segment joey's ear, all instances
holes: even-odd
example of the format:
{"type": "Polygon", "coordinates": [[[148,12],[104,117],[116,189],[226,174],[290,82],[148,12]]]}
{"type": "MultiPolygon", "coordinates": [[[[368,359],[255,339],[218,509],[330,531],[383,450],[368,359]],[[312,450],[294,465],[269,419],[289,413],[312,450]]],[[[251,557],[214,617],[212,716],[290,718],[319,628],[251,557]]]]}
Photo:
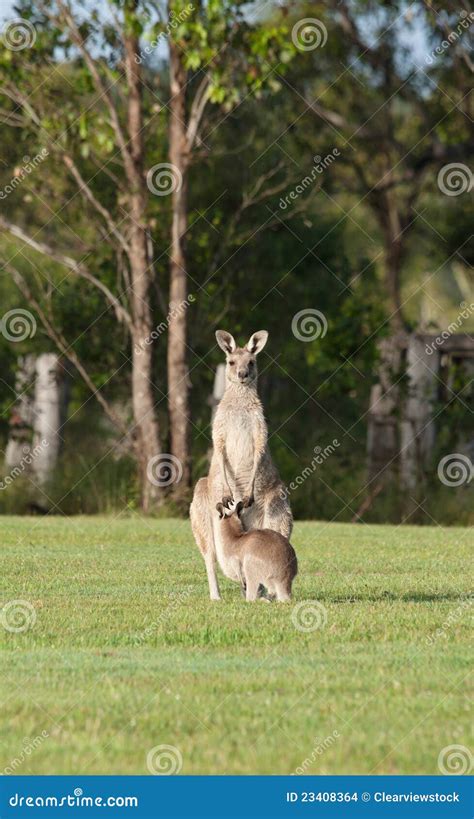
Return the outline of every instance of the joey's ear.
{"type": "Polygon", "coordinates": [[[265,329],[254,333],[250,338],[247,344],[247,349],[250,353],[257,354],[263,349],[267,341],[268,337],[268,333],[265,329]]]}
{"type": "Polygon", "coordinates": [[[218,344],[222,350],[226,353],[232,353],[236,348],[236,343],[232,335],[227,332],[222,330],[218,330],[215,335],[218,344]]]}
{"type": "Polygon", "coordinates": [[[240,514],[241,512],[244,507],[244,505],[242,501],[239,501],[236,506],[235,510],[236,514],[240,517],[240,514]]]}
{"type": "Polygon", "coordinates": [[[224,515],[224,508],[222,503],[217,503],[216,508],[219,514],[219,518],[222,519],[224,515]]]}

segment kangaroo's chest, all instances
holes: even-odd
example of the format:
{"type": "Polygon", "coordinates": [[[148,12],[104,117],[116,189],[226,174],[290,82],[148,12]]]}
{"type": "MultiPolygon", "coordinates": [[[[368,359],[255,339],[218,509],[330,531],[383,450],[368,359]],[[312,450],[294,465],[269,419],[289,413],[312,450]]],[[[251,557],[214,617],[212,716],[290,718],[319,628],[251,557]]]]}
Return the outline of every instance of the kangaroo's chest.
{"type": "Polygon", "coordinates": [[[252,410],[246,410],[234,409],[229,412],[226,420],[225,441],[226,460],[234,473],[250,472],[252,468],[254,447],[253,425],[254,421],[252,410]]]}
{"type": "Polygon", "coordinates": [[[241,578],[241,564],[240,557],[236,555],[228,553],[223,545],[220,533],[220,526],[216,526],[214,533],[214,538],[217,560],[224,575],[233,581],[240,582],[241,578]]]}

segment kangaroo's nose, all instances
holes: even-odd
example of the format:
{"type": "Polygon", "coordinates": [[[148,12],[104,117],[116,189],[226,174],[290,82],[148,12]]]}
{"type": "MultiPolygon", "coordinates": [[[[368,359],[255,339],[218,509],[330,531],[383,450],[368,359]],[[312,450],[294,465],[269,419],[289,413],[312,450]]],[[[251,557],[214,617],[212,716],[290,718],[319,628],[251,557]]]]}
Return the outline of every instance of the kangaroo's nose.
{"type": "Polygon", "coordinates": [[[247,370],[239,370],[238,372],[238,376],[240,380],[244,380],[247,376],[247,370]]]}

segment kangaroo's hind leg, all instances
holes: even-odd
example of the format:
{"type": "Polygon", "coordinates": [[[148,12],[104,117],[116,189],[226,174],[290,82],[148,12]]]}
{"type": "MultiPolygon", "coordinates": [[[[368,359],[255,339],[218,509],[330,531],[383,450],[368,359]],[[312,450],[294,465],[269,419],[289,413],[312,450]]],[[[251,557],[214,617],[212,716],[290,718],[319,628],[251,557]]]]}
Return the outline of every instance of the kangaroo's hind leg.
{"type": "Polygon", "coordinates": [[[211,512],[208,493],[208,478],[202,478],[197,483],[195,489],[192,503],[190,509],[190,517],[192,530],[197,544],[201,552],[205,563],[209,587],[210,599],[216,601],[221,599],[216,570],[216,557],[211,512]]]}
{"type": "Polygon", "coordinates": [[[246,580],[243,569],[242,564],[240,567],[240,581],[241,593],[244,598],[246,598],[246,593],[247,589],[246,584],[246,580]]]}
{"type": "Polygon", "coordinates": [[[280,602],[286,602],[291,600],[291,582],[284,581],[282,582],[276,582],[275,587],[277,600],[280,602]]]}
{"type": "Polygon", "coordinates": [[[247,558],[242,566],[241,571],[245,585],[245,593],[246,601],[249,602],[257,600],[258,596],[259,583],[259,579],[252,566],[252,561],[247,558]]]}
{"type": "Polygon", "coordinates": [[[246,602],[252,602],[257,600],[258,594],[259,583],[255,578],[247,576],[246,589],[246,602]]]}

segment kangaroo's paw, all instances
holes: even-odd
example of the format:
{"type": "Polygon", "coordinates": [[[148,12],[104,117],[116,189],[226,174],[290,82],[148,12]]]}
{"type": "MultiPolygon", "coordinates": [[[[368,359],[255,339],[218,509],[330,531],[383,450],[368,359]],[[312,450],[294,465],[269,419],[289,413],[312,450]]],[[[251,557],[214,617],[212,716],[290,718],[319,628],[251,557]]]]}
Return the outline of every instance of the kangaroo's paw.
{"type": "Polygon", "coordinates": [[[242,500],[242,503],[244,508],[248,508],[254,504],[254,497],[252,494],[248,494],[250,495],[246,495],[242,500]]]}
{"type": "Polygon", "coordinates": [[[222,503],[226,508],[230,508],[231,504],[235,501],[234,500],[232,495],[227,495],[222,497],[222,503]]]}

